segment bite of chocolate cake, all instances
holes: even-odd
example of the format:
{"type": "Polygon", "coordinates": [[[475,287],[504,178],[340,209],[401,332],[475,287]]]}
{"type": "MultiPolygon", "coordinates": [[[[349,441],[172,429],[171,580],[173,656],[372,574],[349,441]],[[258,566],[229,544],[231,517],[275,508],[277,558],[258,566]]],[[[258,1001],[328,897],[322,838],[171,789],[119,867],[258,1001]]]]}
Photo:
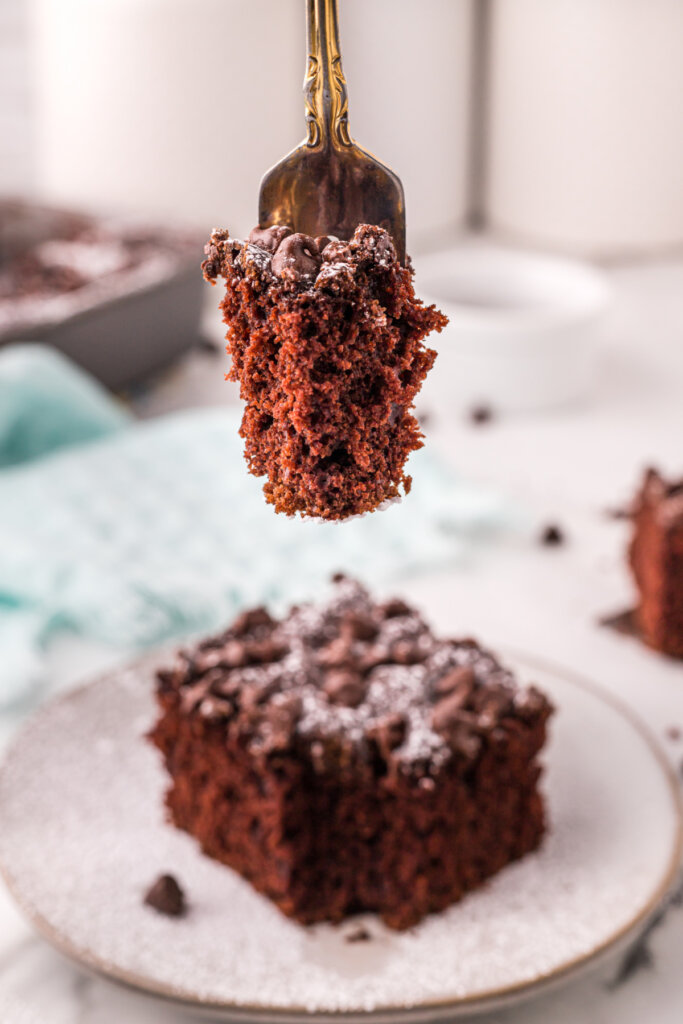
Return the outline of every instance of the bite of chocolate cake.
{"type": "Polygon", "coordinates": [[[228,328],[227,347],[232,360],[228,378],[237,381],[246,404],[241,429],[248,466],[253,475],[267,477],[263,492],[277,511],[336,520],[370,511],[410,489],[411,478],[404,472],[408,455],[422,445],[422,435],[412,409],[418,391],[436,356],[423,342],[432,330],[440,331],[448,321],[434,306],[426,307],[415,297],[411,269],[400,264],[390,236],[381,228],[361,224],[350,241],[310,237],[281,226],[253,230],[245,243],[230,237],[228,231],[214,230],[202,266],[206,280],[225,279],[226,293],[220,305],[228,328]]]}
{"type": "Polygon", "coordinates": [[[150,737],[162,753],[171,782],[166,801],[172,823],[194,835],[206,853],[238,871],[288,915],[303,923],[340,920],[358,911],[376,911],[389,926],[402,929],[456,901],[512,861],[537,848],[546,826],[538,757],[545,740],[551,705],[538,689],[521,687],[496,657],[473,641],[437,638],[419,614],[401,600],[377,603],[358,582],[337,576],[331,596],[319,604],[295,607],[279,620],[262,608],[243,613],[225,632],[177,655],[175,662],[157,673],[157,696],[161,713],[150,737]]]}

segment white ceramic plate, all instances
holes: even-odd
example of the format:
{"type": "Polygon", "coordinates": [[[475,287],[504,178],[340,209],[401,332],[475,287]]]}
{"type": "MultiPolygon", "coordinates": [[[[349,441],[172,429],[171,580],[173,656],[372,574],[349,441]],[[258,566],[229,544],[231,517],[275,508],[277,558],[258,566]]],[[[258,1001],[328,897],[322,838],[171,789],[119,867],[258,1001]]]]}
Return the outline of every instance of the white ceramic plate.
{"type": "Polygon", "coordinates": [[[53,944],[85,966],[140,989],[235,1021],[311,1021],[426,1022],[511,1004],[569,976],[635,935],[672,885],[680,859],[681,819],[677,784],[655,744],[632,715],[591,685],[525,659],[512,659],[523,678],[542,685],[556,703],[545,783],[553,827],[541,851],[504,870],[487,886],[406,934],[391,933],[370,915],[362,919],[372,939],[353,943],[347,940],[359,923],[305,929],[286,919],[235,874],[201,855],[192,839],[164,824],[162,806],[163,776],[156,752],[141,738],[153,716],[149,663],[108,676],[48,704],[30,721],[12,747],[0,775],[0,866],[13,894],[34,923],[53,944]],[[164,918],[143,905],[142,892],[162,870],[174,873],[185,887],[192,908],[185,919],[164,918]]]}

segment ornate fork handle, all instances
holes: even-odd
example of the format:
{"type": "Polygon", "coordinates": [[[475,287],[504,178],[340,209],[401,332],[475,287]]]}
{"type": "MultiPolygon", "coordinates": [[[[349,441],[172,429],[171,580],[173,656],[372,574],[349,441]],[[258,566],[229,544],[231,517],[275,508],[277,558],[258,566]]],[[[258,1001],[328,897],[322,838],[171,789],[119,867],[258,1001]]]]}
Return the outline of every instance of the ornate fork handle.
{"type": "Polygon", "coordinates": [[[308,58],[304,86],[306,119],[308,132],[307,145],[312,148],[329,145],[337,147],[353,145],[348,128],[348,98],[340,51],[336,0],[308,0],[308,58]]]}

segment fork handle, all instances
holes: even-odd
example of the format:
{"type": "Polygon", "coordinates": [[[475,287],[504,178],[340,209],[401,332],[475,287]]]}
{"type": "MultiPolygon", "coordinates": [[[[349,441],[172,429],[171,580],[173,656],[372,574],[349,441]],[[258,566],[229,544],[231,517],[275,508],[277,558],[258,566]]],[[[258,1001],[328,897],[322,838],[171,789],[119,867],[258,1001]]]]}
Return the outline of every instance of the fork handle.
{"type": "Polygon", "coordinates": [[[348,128],[348,103],[346,82],[342,68],[339,40],[337,9],[337,0],[307,0],[307,32],[308,48],[307,67],[304,82],[305,109],[308,136],[305,144],[312,148],[323,148],[330,145],[337,148],[353,145],[348,128]]]}

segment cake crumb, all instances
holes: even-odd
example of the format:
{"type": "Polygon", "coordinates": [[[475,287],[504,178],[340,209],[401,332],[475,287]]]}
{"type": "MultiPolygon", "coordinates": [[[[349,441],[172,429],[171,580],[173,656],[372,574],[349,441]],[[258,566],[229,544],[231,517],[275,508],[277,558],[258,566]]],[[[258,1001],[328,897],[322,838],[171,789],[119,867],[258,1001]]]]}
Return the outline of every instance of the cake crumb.
{"type": "Polygon", "coordinates": [[[470,408],[468,415],[469,421],[474,425],[484,425],[492,422],[495,419],[493,409],[488,405],[484,404],[480,404],[470,408]]]}
{"type": "Polygon", "coordinates": [[[186,912],[186,901],[184,892],[175,877],[170,874],[161,874],[147,891],[144,899],[144,903],[165,916],[176,917],[183,916],[186,912]]]}
{"type": "Polygon", "coordinates": [[[566,535],[562,528],[557,523],[552,523],[546,525],[542,530],[539,536],[539,540],[542,545],[553,547],[560,546],[566,543],[566,535]]]}
{"type": "Polygon", "coordinates": [[[598,619],[598,625],[611,629],[620,634],[633,637],[639,637],[640,633],[637,624],[635,609],[628,609],[620,612],[603,616],[598,619]]]}
{"type": "Polygon", "coordinates": [[[371,941],[372,940],[372,936],[368,929],[360,925],[358,928],[348,933],[345,937],[345,941],[349,943],[355,943],[371,941]]]}

